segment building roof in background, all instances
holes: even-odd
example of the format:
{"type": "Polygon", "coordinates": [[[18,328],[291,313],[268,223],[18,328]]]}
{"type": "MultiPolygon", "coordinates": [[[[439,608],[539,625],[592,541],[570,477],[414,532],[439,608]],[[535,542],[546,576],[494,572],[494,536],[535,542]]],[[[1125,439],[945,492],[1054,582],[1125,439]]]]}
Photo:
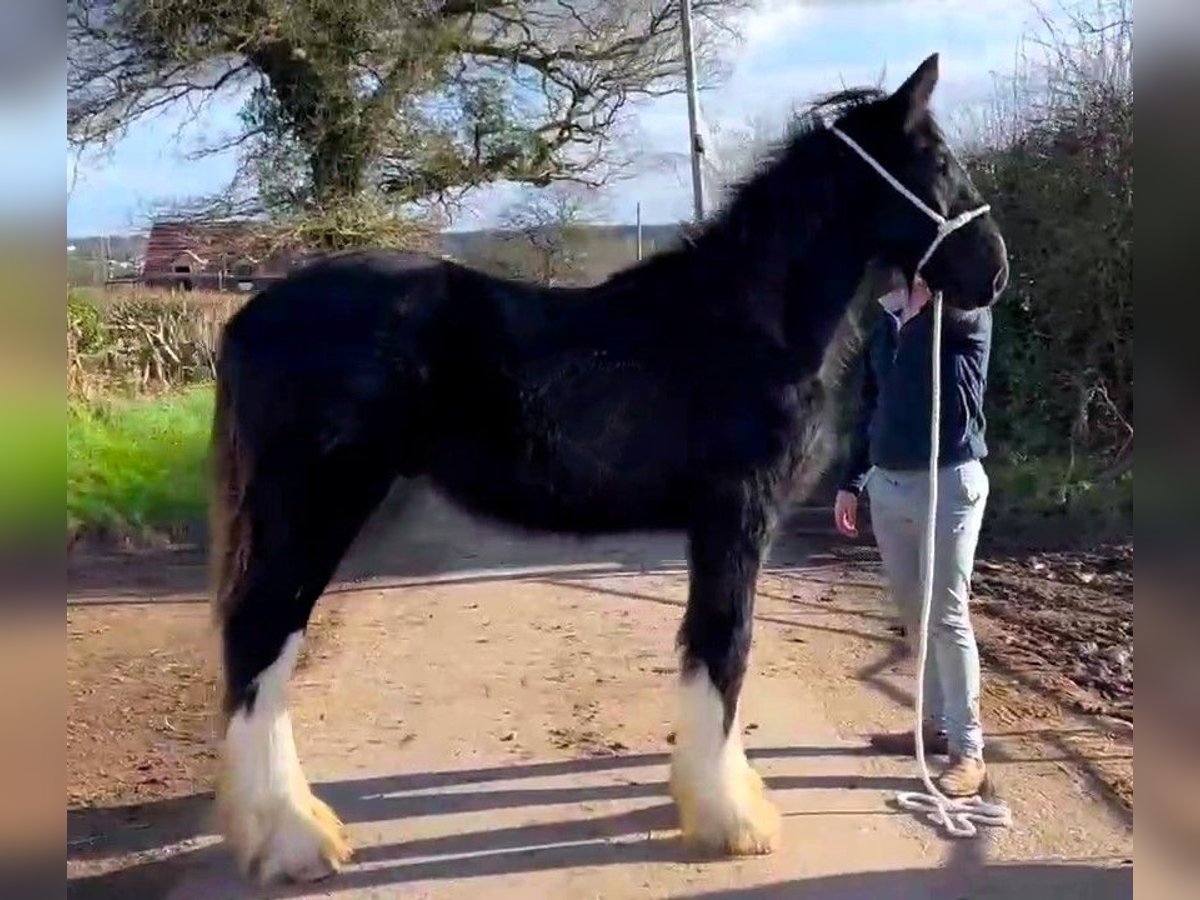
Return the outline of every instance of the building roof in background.
{"type": "Polygon", "coordinates": [[[144,257],[144,272],[171,271],[181,256],[189,256],[196,271],[217,270],[241,262],[259,265],[267,262],[270,255],[264,238],[247,222],[233,221],[202,222],[162,220],[153,224],[148,235],[144,257]]]}

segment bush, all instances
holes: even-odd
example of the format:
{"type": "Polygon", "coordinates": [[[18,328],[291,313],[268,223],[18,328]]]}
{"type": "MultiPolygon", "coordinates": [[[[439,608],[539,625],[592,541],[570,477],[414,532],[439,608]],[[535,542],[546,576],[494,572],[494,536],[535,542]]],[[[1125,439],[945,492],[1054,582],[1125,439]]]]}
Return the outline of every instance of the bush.
{"type": "Polygon", "coordinates": [[[101,292],[86,300],[78,291],[68,294],[68,395],[77,399],[94,400],[111,393],[128,394],[155,393],[208,382],[214,377],[216,347],[221,326],[242,299],[235,294],[182,294],[152,291],[109,294],[101,292]]]}
{"type": "Polygon", "coordinates": [[[989,391],[989,438],[999,454],[1015,459],[1042,456],[1073,461],[1063,470],[1064,476],[1088,478],[1090,472],[1109,469],[1132,452],[1133,367],[1133,99],[1129,60],[1133,28],[1123,3],[1102,0],[1096,8],[1103,21],[1072,13],[1074,33],[1068,36],[1046,24],[1046,34],[1037,41],[1049,60],[1044,65],[1028,65],[1011,81],[1010,106],[997,105],[981,146],[968,161],[975,183],[989,199],[1009,244],[1011,271],[1010,287],[995,310],[996,324],[989,391]]]}
{"type": "Polygon", "coordinates": [[[78,291],[68,291],[68,345],[81,354],[90,354],[99,352],[103,348],[106,338],[106,331],[100,310],[93,304],[84,299],[78,291]]]}

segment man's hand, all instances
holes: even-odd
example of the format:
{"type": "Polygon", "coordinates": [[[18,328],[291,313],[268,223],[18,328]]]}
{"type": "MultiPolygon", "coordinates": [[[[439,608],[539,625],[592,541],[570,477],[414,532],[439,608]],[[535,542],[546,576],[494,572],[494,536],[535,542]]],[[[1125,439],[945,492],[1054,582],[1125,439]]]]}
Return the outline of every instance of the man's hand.
{"type": "Polygon", "coordinates": [[[857,523],[858,497],[855,493],[844,490],[838,490],[836,497],[834,511],[835,526],[842,535],[849,537],[854,537],[858,536],[857,523]]]}

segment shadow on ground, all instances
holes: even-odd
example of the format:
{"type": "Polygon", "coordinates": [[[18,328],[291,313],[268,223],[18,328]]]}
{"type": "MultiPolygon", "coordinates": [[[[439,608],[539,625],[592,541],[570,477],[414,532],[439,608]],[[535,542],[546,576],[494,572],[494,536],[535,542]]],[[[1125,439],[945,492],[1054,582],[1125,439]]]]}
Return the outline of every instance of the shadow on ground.
{"type": "Polygon", "coordinates": [[[912,869],[858,873],[792,881],[764,886],[685,895],[693,900],[824,900],[865,900],[870,897],[897,900],[997,900],[1001,898],[1021,898],[1029,900],[1124,900],[1133,894],[1133,866],[1116,865],[1036,863],[988,866],[968,872],[951,867],[934,869],[912,869]]]}
{"type": "MultiPolygon", "coordinates": [[[[518,807],[528,808],[621,799],[645,801],[637,808],[607,815],[473,831],[365,847],[356,853],[355,866],[324,886],[333,892],[568,868],[660,862],[699,862],[674,836],[675,814],[666,799],[666,785],[653,777],[616,783],[549,787],[511,787],[514,781],[666,766],[667,754],[624,755],[340,781],[314,786],[318,794],[334,804],[348,824],[518,807]]],[[[265,892],[239,879],[225,850],[206,833],[211,796],[201,795],[132,807],[68,812],[68,862],[122,858],[121,869],[70,879],[67,894],[75,900],[170,897],[176,900],[295,896],[306,889],[282,885],[265,892]]],[[[921,898],[940,897],[1103,898],[1129,896],[1131,872],[1100,865],[980,865],[967,859],[956,865],[954,853],[943,868],[864,873],[697,896],[763,898],[786,897],[921,898]]],[[[820,775],[767,778],[772,790],[839,789],[895,790],[912,786],[907,778],[820,775]]],[[[762,748],[750,754],[757,759],[867,752],[844,747],[762,748]]]]}

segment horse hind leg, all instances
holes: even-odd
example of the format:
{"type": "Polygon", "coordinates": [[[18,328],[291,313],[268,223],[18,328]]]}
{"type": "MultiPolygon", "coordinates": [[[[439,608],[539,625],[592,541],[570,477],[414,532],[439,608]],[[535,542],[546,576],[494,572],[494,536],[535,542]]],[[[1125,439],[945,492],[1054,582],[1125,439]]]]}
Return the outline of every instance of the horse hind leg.
{"type": "Polygon", "coordinates": [[[268,882],[285,878],[297,881],[314,881],[337,871],[352,855],[340,821],[330,807],[313,794],[302,771],[296,749],[284,692],[302,645],[302,630],[287,635],[276,659],[251,682],[252,699],[238,703],[230,716],[223,749],[221,778],[217,794],[217,810],[221,829],[243,872],[268,882]]]}
{"type": "Polygon", "coordinates": [[[780,815],[768,799],[762,779],[749,764],[742,745],[737,709],[751,642],[754,589],[764,540],[744,515],[727,517],[724,523],[692,530],[690,552],[691,581],[687,608],[679,636],[682,653],[679,717],[671,766],[670,791],[678,809],[683,841],[709,853],[739,856],[771,853],[779,843],[780,815]]]}
{"type": "Polygon", "coordinates": [[[298,658],[310,611],[359,528],[386,491],[390,478],[363,460],[328,461],[313,467],[256,466],[257,480],[226,495],[236,495],[236,509],[216,516],[218,578],[216,608],[222,636],[225,680],[223,710],[227,721],[216,800],[219,825],[243,872],[265,882],[283,879],[312,881],[336,872],[352,853],[335,812],[312,793],[297,756],[287,704],[287,685],[298,658]]]}

